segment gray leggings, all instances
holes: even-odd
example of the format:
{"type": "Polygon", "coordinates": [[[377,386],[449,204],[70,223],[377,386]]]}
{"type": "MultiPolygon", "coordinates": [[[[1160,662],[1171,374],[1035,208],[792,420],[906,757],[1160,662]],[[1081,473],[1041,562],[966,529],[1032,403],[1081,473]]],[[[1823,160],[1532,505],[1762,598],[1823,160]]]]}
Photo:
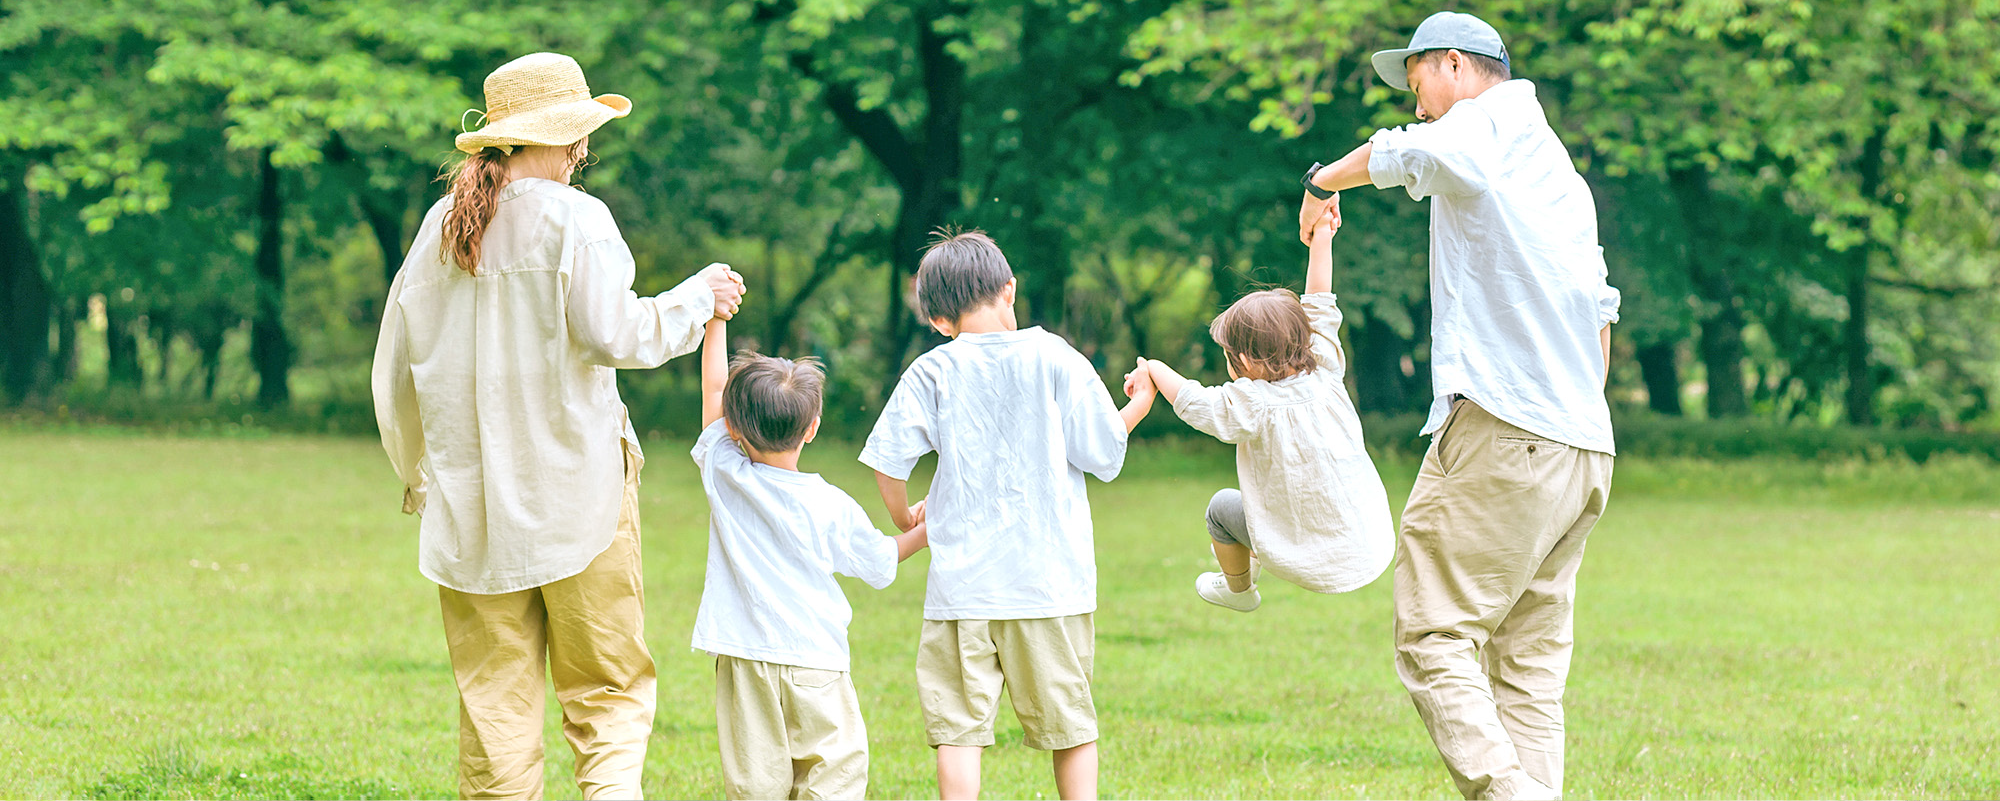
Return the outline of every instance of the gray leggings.
{"type": "Polygon", "coordinates": [[[1250,540],[1247,534],[1247,522],[1241,492],[1234,488],[1225,488],[1217,492],[1208,504],[1206,516],[1208,530],[1214,542],[1250,547],[1250,540]]]}

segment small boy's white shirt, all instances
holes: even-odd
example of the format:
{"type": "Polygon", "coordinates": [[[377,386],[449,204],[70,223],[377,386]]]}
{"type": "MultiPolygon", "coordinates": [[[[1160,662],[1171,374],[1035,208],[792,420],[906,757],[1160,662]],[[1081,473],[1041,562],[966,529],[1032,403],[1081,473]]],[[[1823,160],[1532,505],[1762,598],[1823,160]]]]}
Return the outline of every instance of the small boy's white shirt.
{"type": "Polygon", "coordinates": [[[853,612],[833,574],[848,575],[879,589],[893,582],[899,560],[897,542],[874,528],[859,503],[818,476],[754,462],[729,435],[721,419],[703,431],[692,450],[712,512],[706,575],[692,641],[693,648],[716,654],[806,668],[848,671],[851,665],[846,631],[853,612]]]}
{"type": "Polygon", "coordinates": [[[1084,356],[1059,337],[1037,327],[1018,331],[963,334],[919,357],[903,375],[872,431],[859,460],[887,476],[905,480],[923,454],[938,452],[938,467],[926,498],[925,512],[931,556],[925,612],[927,620],[998,620],[1060,617],[1096,611],[1096,590],[1093,533],[1084,474],[1109,482],[1121,471],[1128,432],[1103,383],[1084,356]]]}
{"type": "Polygon", "coordinates": [[[1312,349],[1319,368],[1277,381],[1238,379],[1214,388],[1187,381],[1177,392],[1173,410],[1190,426],[1237,446],[1237,465],[1250,543],[1265,571],[1310,590],[1325,593],[1349,592],[1374,581],[1390,564],[1395,545],[1395,531],[1383,482],[1366,451],[1358,415],[1344,384],[1346,361],[1337,339],[1342,316],[1331,293],[1314,293],[1301,299],[1312,329],[1312,349]]]}

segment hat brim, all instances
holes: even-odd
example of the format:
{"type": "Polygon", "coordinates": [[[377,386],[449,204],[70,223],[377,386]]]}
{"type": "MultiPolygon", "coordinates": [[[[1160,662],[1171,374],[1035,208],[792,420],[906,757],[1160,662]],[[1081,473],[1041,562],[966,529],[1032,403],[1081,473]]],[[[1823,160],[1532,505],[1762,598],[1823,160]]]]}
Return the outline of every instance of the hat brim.
{"type": "Polygon", "coordinates": [[[1409,91],[1407,58],[1433,48],[1401,48],[1375,52],[1371,58],[1372,66],[1385,83],[1398,90],[1409,91]]]}
{"type": "Polygon", "coordinates": [[[632,108],[632,102],[622,95],[606,94],[591,99],[558,105],[518,114],[457,136],[455,142],[457,149],[467,153],[477,153],[486,147],[531,145],[562,146],[576,143],[610,120],[627,116],[632,108]]]}

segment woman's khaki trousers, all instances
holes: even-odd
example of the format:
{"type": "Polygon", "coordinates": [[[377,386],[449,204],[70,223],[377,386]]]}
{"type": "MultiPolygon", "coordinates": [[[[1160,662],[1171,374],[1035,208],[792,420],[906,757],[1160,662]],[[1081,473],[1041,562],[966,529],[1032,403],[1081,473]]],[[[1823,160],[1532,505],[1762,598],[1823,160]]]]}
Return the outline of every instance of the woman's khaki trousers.
{"type": "Polygon", "coordinates": [[[615,541],[580,574],[533,589],[498,595],[476,595],[439,587],[444,624],[461,701],[459,779],[462,798],[540,799],[543,793],[543,727],[546,667],[563,712],[563,733],[577,756],[575,776],[584,799],[642,799],[640,783],[656,702],[655,666],[643,638],[642,568],[636,499],[637,459],[628,453],[623,505],[615,541]]]}

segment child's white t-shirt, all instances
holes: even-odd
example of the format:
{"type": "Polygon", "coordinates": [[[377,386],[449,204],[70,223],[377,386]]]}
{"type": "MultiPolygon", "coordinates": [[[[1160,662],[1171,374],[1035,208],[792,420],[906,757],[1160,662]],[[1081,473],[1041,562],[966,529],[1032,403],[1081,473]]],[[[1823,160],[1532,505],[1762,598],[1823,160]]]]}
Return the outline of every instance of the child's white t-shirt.
{"type": "Polygon", "coordinates": [[[1310,590],[1326,593],[1348,592],[1370,583],[1389,566],[1395,547],[1395,532],[1384,485],[1365,449],[1358,414],[1344,384],[1346,362],[1337,337],[1342,317],[1332,293],[1314,293],[1301,298],[1312,330],[1311,345],[1319,368],[1277,381],[1240,379],[1212,388],[1190,381],[1178,389],[1173,410],[1191,426],[1237,446],[1237,467],[1251,546],[1266,572],[1310,590]]]}
{"type": "Polygon", "coordinates": [[[1106,388],[1085,357],[1061,338],[1037,327],[1018,331],[964,334],[920,356],[903,375],[870,435],[859,460],[887,476],[906,480],[921,456],[934,450],[940,455],[925,507],[931,556],[925,613],[926,620],[993,620],[1049,618],[1094,612],[1097,604],[1092,525],[1084,475],[1112,481],[1122,468],[1128,433],[1106,388]]]}
{"type": "Polygon", "coordinates": [[[896,541],[876,530],[857,501],[816,475],[755,463],[728,434],[721,419],[704,430],[691,452],[712,510],[706,575],[691,646],[715,654],[814,669],[849,671],[847,631],[853,611],[832,574],[855,577],[878,589],[893,582],[899,560],[896,541]]]}

